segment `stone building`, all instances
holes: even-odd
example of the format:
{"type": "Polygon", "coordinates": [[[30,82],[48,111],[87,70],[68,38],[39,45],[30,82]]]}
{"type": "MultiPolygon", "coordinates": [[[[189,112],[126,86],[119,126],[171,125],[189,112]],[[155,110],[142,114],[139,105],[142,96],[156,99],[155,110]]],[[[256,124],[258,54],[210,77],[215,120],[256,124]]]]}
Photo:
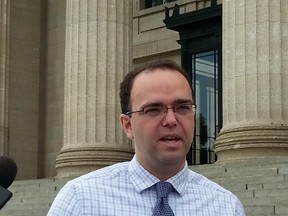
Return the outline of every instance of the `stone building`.
{"type": "Polygon", "coordinates": [[[196,115],[196,123],[199,127],[194,142],[194,148],[186,158],[190,160],[191,169],[203,174],[234,192],[242,200],[247,215],[287,215],[288,179],[288,13],[288,0],[224,0],[220,1],[200,0],[157,1],[133,0],[24,0],[0,0],[0,154],[12,157],[18,165],[17,179],[10,188],[15,195],[0,213],[4,215],[45,215],[52,201],[59,189],[66,181],[89,171],[121,161],[129,160],[133,154],[132,144],[125,138],[119,123],[120,107],[118,95],[119,84],[125,74],[133,67],[151,59],[170,58],[185,66],[190,73],[195,90],[196,102],[200,105],[196,115]],[[208,79],[199,80],[206,76],[216,85],[209,86],[202,92],[203,86],[208,79]],[[209,23],[216,21],[221,24],[211,33],[209,23]],[[216,42],[216,46],[204,42],[208,34],[216,42]],[[210,8],[218,8],[216,13],[204,11],[210,8]],[[213,59],[207,58],[206,54],[211,51],[213,59]],[[200,101],[203,94],[206,102],[200,101]],[[205,57],[198,55],[205,53],[205,57]]]}

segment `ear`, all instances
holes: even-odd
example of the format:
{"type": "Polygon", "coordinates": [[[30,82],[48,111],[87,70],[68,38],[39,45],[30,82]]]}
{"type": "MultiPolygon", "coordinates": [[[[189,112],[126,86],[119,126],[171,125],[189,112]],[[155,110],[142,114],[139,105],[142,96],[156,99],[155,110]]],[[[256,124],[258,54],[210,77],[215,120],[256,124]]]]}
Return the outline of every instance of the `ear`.
{"type": "Polygon", "coordinates": [[[133,139],[133,135],[131,125],[131,121],[130,117],[124,114],[121,114],[120,116],[120,120],[122,128],[126,134],[129,139],[131,140],[133,139]]]}

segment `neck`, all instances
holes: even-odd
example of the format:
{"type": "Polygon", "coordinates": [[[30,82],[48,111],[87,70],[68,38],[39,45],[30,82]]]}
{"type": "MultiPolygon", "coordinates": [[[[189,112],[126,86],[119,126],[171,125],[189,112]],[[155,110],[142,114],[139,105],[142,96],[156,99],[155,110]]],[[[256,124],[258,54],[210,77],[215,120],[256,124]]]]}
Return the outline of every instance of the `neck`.
{"type": "Polygon", "coordinates": [[[149,161],[148,163],[141,163],[138,159],[138,161],[143,168],[144,168],[150,173],[156,177],[161,181],[164,181],[170,178],[175,175],[183,169],[185,165],[185,159],[180,165],[179,163],[175,164],[170,164],[158,165],[156,166],[152,164],[149,165],[149,161]]]}

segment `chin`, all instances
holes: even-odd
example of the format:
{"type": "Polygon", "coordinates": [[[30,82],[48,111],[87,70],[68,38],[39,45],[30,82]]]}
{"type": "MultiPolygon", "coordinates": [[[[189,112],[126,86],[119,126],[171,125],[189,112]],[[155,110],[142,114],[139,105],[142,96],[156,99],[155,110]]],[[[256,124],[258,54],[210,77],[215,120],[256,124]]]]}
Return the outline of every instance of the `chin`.
{"type": "Polygon", "coordinates": [[[163,158],[163,162],[164,160],[166,164],[169,165],[184,163],[186,158],[186,155],[183,159],[183,156],[169,155],[165,155],[163,158]]]}

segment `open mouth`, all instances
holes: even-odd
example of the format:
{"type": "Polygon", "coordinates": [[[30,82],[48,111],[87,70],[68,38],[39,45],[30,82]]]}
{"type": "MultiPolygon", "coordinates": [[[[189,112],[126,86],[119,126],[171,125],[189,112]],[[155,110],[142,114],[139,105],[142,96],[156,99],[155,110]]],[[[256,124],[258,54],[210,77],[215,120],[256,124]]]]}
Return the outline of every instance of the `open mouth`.
{"type": "Polygon", "coordinates": [[[174,136],[164,136],[166,137],[162,137],[160,140],[160,141],[165,142],[171,143],[180,141],[181,140],[180,137],[174,136]]]}

